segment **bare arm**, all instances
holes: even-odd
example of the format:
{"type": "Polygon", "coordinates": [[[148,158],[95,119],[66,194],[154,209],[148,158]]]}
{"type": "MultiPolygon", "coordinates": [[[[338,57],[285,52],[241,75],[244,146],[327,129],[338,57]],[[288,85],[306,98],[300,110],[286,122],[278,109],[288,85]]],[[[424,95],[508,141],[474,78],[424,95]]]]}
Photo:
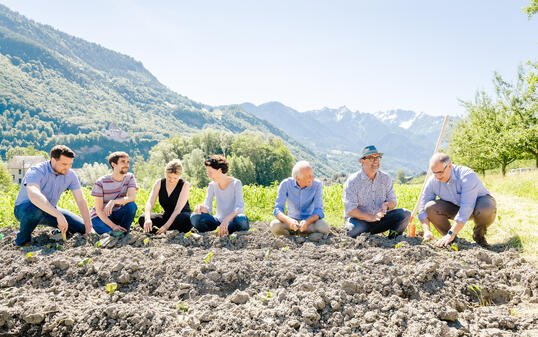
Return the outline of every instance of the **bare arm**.
{"type": "Polygon", "coordinates": [[[290,217],[284,213],[283,212],[279,212],[278,214],[277,212],[276,218],[283,223],[288,224],[292,230],[297,230],[298,228],[299,222],[296,220],[290,217]]]}
{"type": "Polygon", "coordinates": [[[60,216],[64,215],[56,209],[47,199],[42,193],[39,185],[32,183],[26,185],[27,192],[29,200],[36,206],[45,212],[49,214],[54,217],[58,218],[60,216]]]}
{"type": "Polygon", "coordinates": [[[103,204],[103,197],[95,197],[95,208],[97,216],[109,227],[113,230],[119,229],[117,225],[109,219],[107,215],[105,214],[103,204]]]}
{"type": "Polygon", "coordinates": [[[356,218],[362,220],[370,222],[374,222],[379,220],[375,215],[362,211],[357,208],[354,208],[347,214],[348,216],[356,218]]]}
{"type": "Polygon", "coordinates": [[[85,227],[85,233],[87,234],[91,233],[92,229],[93,229],[88,208],[87,202],[82,192],[82,189],[78,189],[71,192],[75,200],[83,219],[85,227]]]}
{"type": "Polygon", "coordinates": [[[151,192],[149,197],[145,205],[145,209],[144,214],[146,222],[151,216],[151,210],[152,210],[154,206],[160,190],[160,180],[157,180],[154,185],[151,192]]]}

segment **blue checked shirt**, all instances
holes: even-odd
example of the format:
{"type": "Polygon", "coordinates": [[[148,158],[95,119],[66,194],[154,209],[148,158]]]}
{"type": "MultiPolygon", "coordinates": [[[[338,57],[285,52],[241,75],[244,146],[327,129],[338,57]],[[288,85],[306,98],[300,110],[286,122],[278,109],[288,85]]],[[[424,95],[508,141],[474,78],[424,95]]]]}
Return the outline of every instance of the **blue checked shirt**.
{"type": "Polygon", "coordinates": [[[428,217],[424,209],[426,204],[430,201],[435,200],[437,197],[442,200],[450,202],[461,207],[453,220],[464,223],[468,221],[474,210],[477,198],[486,195],[490,194],[473,170],[467,167],[458,165],[452,165],[452,169],[449,181],[445,183],[441,182],[433,176],[427,181],[424,191],[420,206],[418,218],[422,220],[428,217]]]}
{"type": "Polygon", "coordinates": [[[324,218],[323,205],[323,185],[321,181],[314,179],[311,186],[300,188],[294,178],[290,177],[282,181],[279,187],[277,197],[275,202],[274,215],[276,217],[278,213],[285,213],[285,205],[287,200],[288,208],[288,216],[295,219],[302,220],[308,219],[311,215],[316,214],[318,215],[320,219],[324,218]]]}
{"type": "Polygon", "coordinates": [[[374,214],[381,209],[384,202],[393,201],[397,204],[397,198],[393,187],[392,178],[383,172],[378,171],[372,181],[362,169],[353,174],[347,179],[345,183],[342,197],[345,209],[345,215],[346,221],[349,217],[348,214],[355,208],[370,214],[374,214]]]}

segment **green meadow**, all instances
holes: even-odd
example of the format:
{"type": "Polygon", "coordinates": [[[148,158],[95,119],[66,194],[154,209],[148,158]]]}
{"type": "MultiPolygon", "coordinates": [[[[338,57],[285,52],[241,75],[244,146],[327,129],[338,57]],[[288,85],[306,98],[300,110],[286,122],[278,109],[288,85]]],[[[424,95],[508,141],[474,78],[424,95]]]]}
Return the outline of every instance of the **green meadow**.
{"type": "MultiPolygon", "coordinates": [[[[535,230],[538,226],[538,172],[534,172],[525,173],[503,177],[499,175],[488,175],[482,178],[486,186],[497,200],[498,207],[497,220],[490,228],[487,235],[488,242],[492,245],[499,245],[518,250],[530,260],[538,262],[538,235],[535,230]]],[[[251,185],[244,186],[245,212],[251,222],[258,221],[271,222],[274,203],[276,198],[278,185],[266,187],[251,185]]],[[[344,210],[342,200],[343,185],[337,184],[324,187],[324,208],[326,219],[331,226],[340,227],[344,224],[343,216],[344,210]]],[[[0,195],[0,226],[19,226],[13,214],[14,203],[19,187],[14,185],[9,192],[0,195]]],[[[398,199],[398,206],[412,210],[420,192],[421,184],[401,185],[395,184],[395,189],[398,199]]],[[[203,201],[206,189],[193,187],[190,192],[189,202],[192,208],[203,201]]],[[[70,192],[65,192],[59,202],[58,206],[78,213],[78,209],[70,192]]],[[[137,192],[136,202],[138,206],[137,218],[143,212],[145,203],[149,196],[149,190],[141,189],[137,192]]],[[[472,241],[472,224],[468,223],[458,237],[472,241]]],[[[89,207],[93,207],[93,199],[90,195],[91,187],[83,188],[89,207]]],[[[421,224],[415,219],[417,234],[422,230],[421,224]]],[[[158,203],[154,208],[155,212],[162,211],[158,203]]],[[[434,232],[438,238],[439,234],[434,232]]]]}

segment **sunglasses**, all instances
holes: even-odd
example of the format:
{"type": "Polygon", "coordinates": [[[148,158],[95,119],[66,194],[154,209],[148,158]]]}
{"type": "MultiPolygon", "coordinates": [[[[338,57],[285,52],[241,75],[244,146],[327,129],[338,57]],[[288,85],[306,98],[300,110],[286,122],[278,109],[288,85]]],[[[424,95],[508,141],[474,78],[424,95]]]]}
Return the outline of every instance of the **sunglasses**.
{"type": "Polygon", "coordinates": [[[380,160],[382,157],[382,155],[378,155],[380,156],[370,156],[362,158],[363,159],[368,160],[374,162],[372,161],[380,160]]]}

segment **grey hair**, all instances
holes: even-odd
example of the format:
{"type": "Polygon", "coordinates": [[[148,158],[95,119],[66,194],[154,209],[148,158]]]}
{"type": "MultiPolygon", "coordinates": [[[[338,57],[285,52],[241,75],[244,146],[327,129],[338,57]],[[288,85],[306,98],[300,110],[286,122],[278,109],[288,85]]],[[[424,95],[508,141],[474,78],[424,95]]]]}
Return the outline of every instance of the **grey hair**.
{"type": "Polygon", "coordinates": [[[447,154],[437,152],[439,153],[435,153],[431,158],[429,163],[431,167],[437,163],[439,162],[443,164],[444,167],[447,167],[450,163],[451,165],[451,160],[449,156],[447,154]]]}
{"type": "Polygon", "coordinates": [[[311,166],[308,161],[298,161],[294,166],[292,170],[292,176],[295,180],[300,174],[300,171],[304,168],[311,168],[311,166]]]}

